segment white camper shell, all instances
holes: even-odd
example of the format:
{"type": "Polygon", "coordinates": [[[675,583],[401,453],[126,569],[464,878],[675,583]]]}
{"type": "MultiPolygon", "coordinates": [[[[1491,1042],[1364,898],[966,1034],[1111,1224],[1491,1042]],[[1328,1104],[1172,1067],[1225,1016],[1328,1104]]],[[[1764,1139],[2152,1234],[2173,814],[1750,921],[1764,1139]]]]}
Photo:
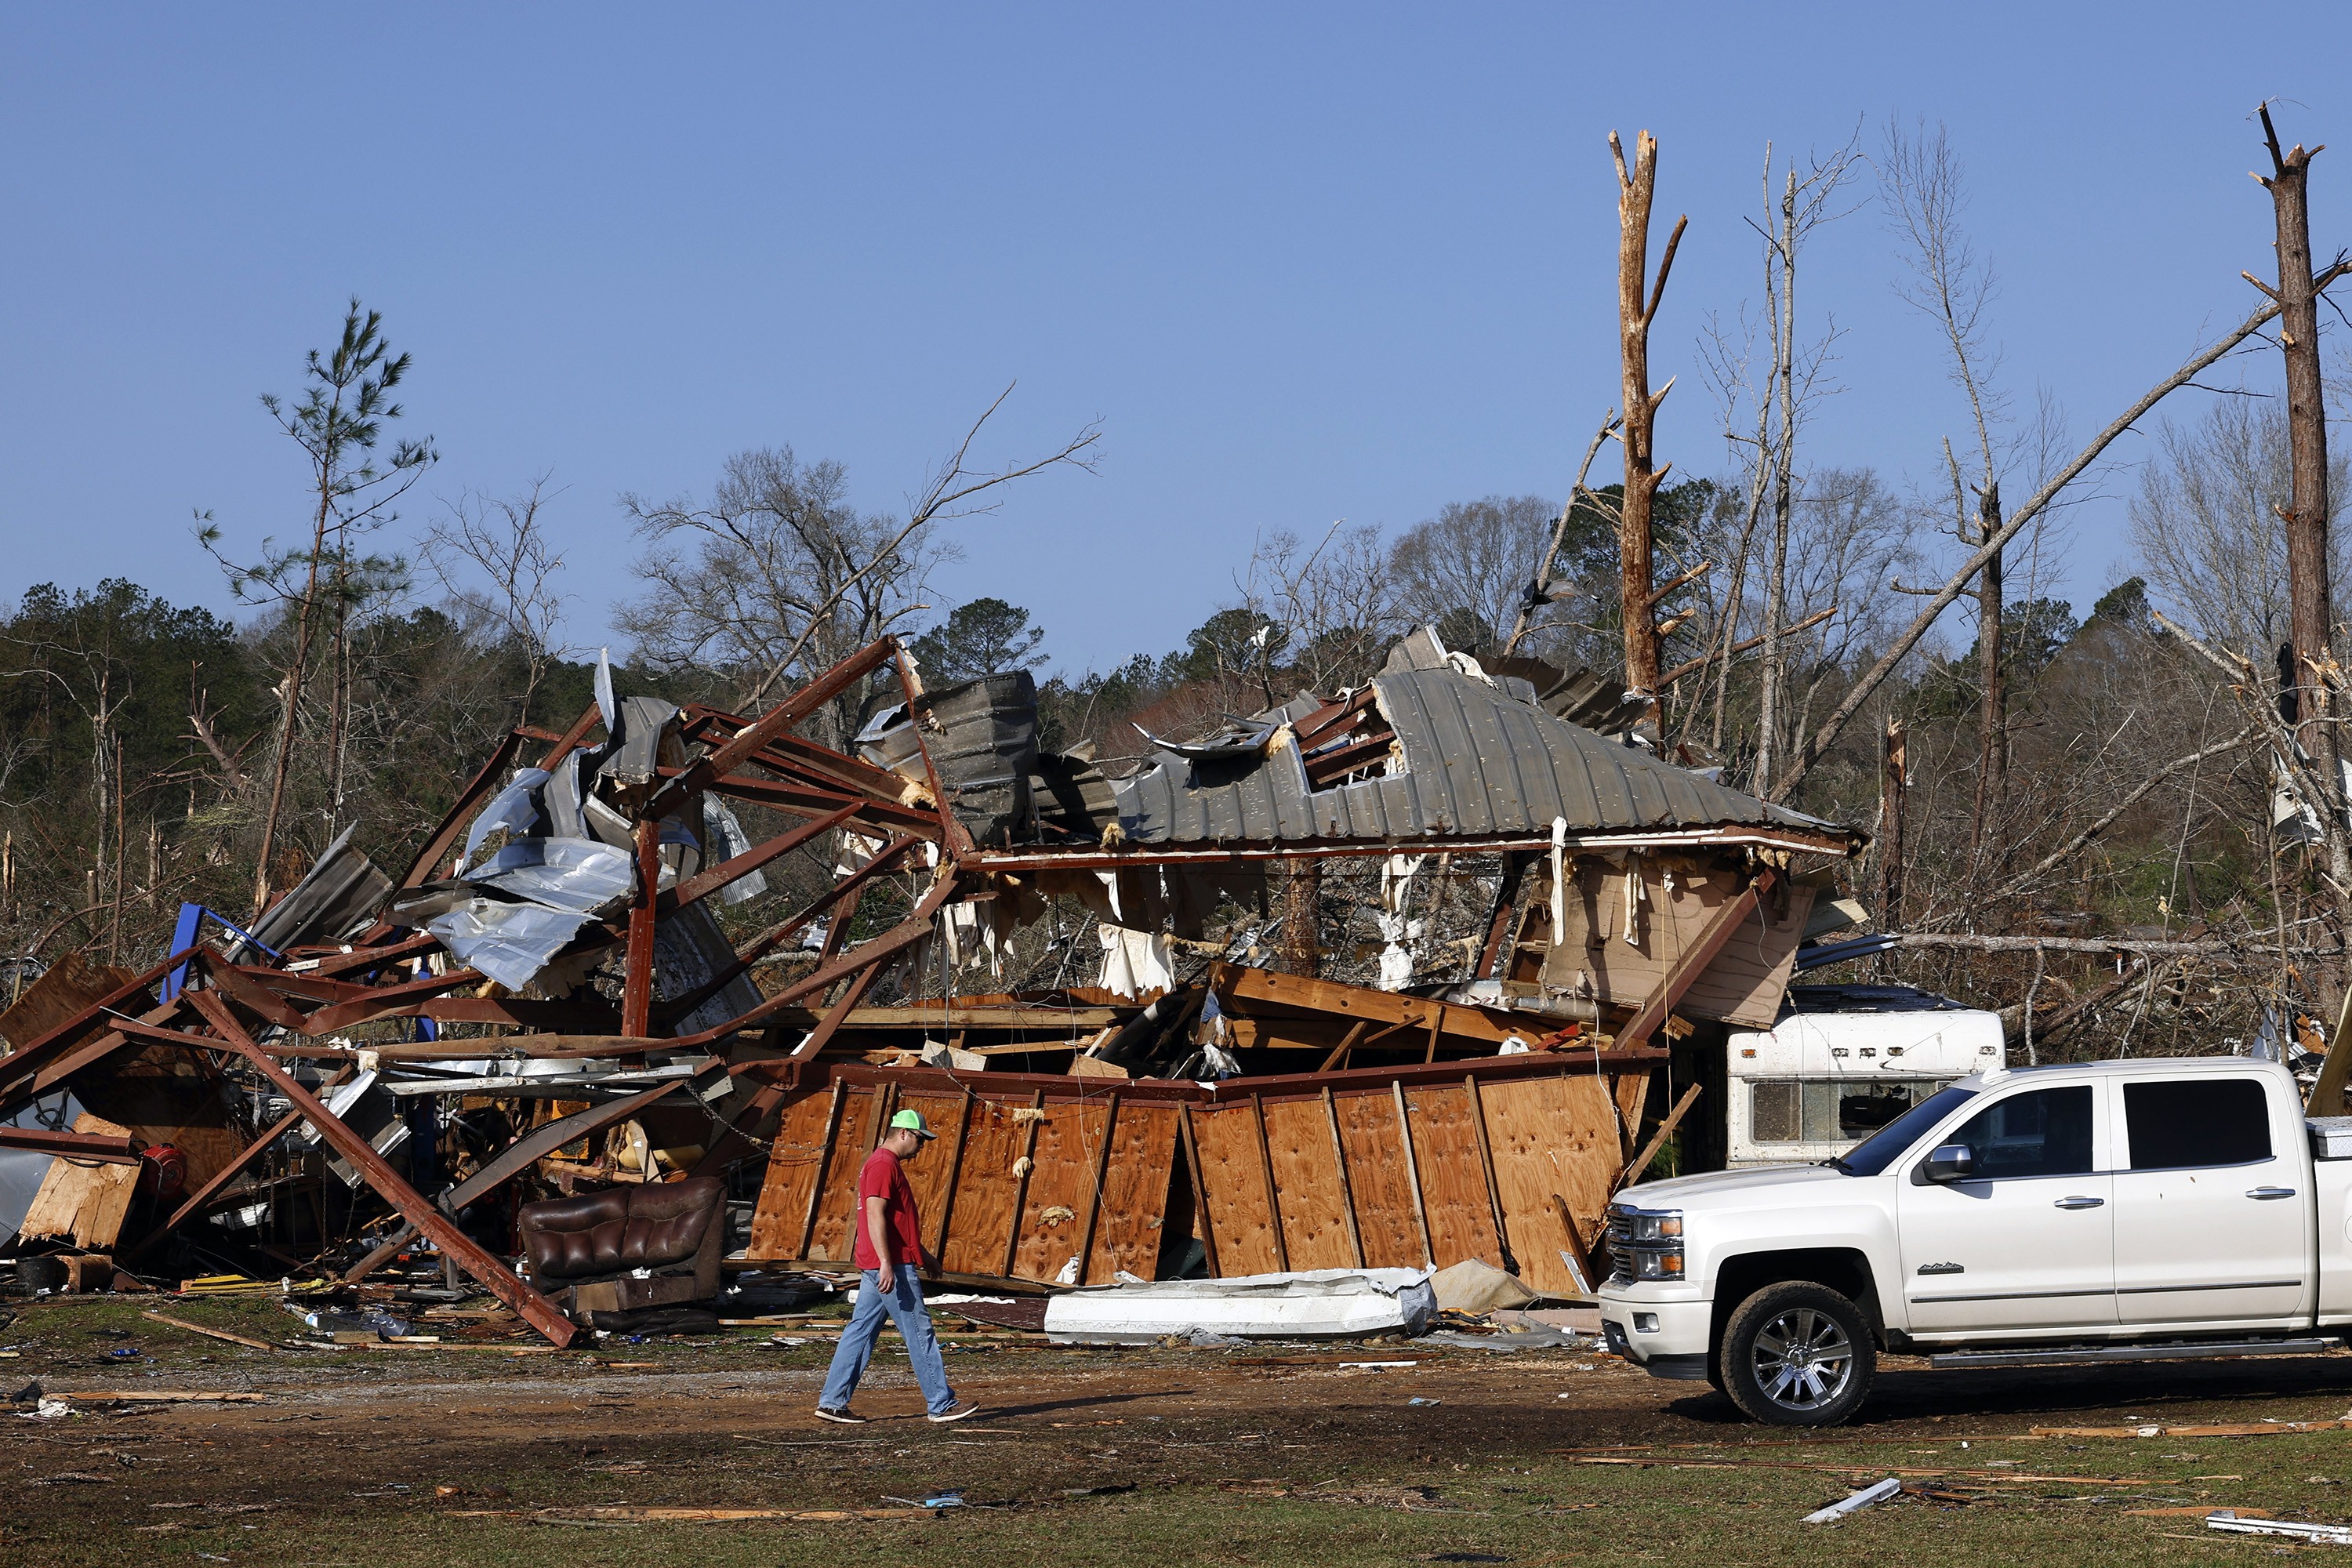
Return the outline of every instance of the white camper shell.
{"type": "Polygon", "coordinates": [[[1732,1031],[1727,1039],[1727,1163],[1730,1167],[1816,1162],[1834,1157],[1957,1079],[2007,1065],[2000,1017],[1921,990],[1894,985],[1791,986],[1782,1016],[1769,1031],[1732,1031]]]}

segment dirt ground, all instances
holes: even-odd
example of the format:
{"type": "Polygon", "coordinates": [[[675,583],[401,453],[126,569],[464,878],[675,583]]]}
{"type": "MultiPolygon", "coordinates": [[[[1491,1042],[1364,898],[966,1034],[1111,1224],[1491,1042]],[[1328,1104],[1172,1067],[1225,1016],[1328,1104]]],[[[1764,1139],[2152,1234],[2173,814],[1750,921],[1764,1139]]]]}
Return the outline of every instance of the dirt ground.
{"type": "MultiPolygon", "coordinates": [[[[93,1299],[27,1308],[0,1331],[5,1390],[259,1393],[257,1403],[97,1405],[63,1418],[0,1415],[0,1563],[965,1563],[1753,1562],[2123,1562],[2229,1560],[2282,1549],[2278,1540],[2210,1535],[2199,1513],[2231,1507],[2336,1521],[2352,1517],[2352,1429],[2261,1437],[2035,1437],[2033,1428],[2336,1420],[2352,1405],[2352,1355],[2150,1367],[1943,1373],[1892,1360],[1861,1422],[1825,1436],[1758,1429],[1702,1384],[1665,1384],[1592,1352],[1434,1350],[1417,1345],[1078,1352],[999,1339],[950,1350],[950,1376],[986,1413],[966,1426],[931,1426],[891,1339],[856,1402],[872,1425],[842,1428],[811,1415],[830,1345],[770,1346],[766,1330],[520,1356],[526,1339],[417,1350],[247,1350],[142,1318],[153,1301],[93,1299]],[[1801,1514],[1897,1468],[1939,1496],[1907,1498],[1832,1527],[1802,1525],[1801,1514]],[[705,1521],[649,1512],[666,1508],[760,1510],[768,1516],[705,1521]],[[1411,1367],[1350,1368],[1344,1361],[1411,1361],[1411,1367]],[[962,1507],[919,1506],[952,1490],[962,1507]]],[[[291,1322],[271,1300],[163,1302],[174,1317],[280,1340],[291,1322]]]]}

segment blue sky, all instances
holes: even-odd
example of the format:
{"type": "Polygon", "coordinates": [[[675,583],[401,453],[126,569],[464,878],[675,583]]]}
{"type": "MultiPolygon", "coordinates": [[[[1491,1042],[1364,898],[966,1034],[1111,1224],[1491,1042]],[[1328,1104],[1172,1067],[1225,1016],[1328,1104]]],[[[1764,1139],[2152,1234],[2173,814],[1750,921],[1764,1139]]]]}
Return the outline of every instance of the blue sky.
{"type": "MultiPolygon", "coordinates": [[[[1256,533],[1351,520],[1404,527],[1450,500],[1529,490],[1558,495],[1615,388],[1613,128],[1661,138],[1660,236],[1677,212],[1692,220],[1653,344],[1656,374],[1683,375],[1661,418],[1658,450],[1688,474],[1716,471],[1723,450],[1694,353],[1699,328],[1759,293],[1750,214],[1763,145],[1826,148],[1894,113],[1945,122],[1969,168],[1974,236],[2001,277],[1992,326],[2021,405],[2047,386],[2084,434],[2249,307],[2270,255],[2253,106],[2273,96],[2289,139],[2339,142],[2315,174],[2317,249],[2352,243],[2352,23],[2342,7],[2278,6],[2255,25],[2209,5],[1985,5],[1967,10],[1878,6],[499,7],[9,7],[0,16],[0,595],[122,574],[180,601],[231,604],[187,529],[201,506],[244,546],[301,526],[299,457],[260,412],[359,293],[415,358],[406,433],[434,435],[445,458],[410,504],[554,476],[578,640],[596,640],[635,551],[614,497],[703,490],[729,452],[771,443],[843,461],[864,507],[898,509],[975,412],[1018,380],[986,457],[1022,456],[1101,417],[1101,473],[1048,476],[958,529],[967,560],[942,586],[1027,605],[1067,668],[1171,647],[1226,593],[1256,533]]],[[[1940,436],[1963,428],[1929,326],[1893,299],[1894,245],[1870,207],[1820,234],[1801,288],[1810,329],[1832,311],[1846,336],[1810,458],[1931,483],[1940,436]]],[[[2110,499],[2075,508],[2063,586],[2081,610],[2123,570],[2122,506],[2110,499]]]]}

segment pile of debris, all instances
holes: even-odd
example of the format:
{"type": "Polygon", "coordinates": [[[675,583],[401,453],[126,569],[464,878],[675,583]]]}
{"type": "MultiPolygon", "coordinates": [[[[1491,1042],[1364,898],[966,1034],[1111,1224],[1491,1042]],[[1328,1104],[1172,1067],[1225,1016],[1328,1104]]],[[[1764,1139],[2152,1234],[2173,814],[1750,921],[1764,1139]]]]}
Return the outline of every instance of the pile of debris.
{"type": "Polygon", "coordinates": [[[1559,714],[1592,709],[1591,685],[1528,663],[1490,670],[1421,632],[1360,689],[1300,697],[1199,742],[1164,742],[1128,777],[1038,746],[1034,688],[1025,673],[928,690],[895,640],[868,647],[758,718],[614,693],[604,671],[594,702],[565,733],[509,733],[400,876],[341,840],[247,931],[191,908],[170,953],[142,973],[58,963],[0,1022],[0,1229],[83,1262],[73,1278],[100,1286],[176,1260],[357,1285],[394,1269],[408,1289],[484,1288],[549,1339],[712,1312],[729,1270],[845,1268],[857,1167],[895,1110],[919,1109],[942,1136],[909,1173],[949,1277],[1035,1289],[1342,1270],[1358,1279],[1479,1261],[1542,1297],[1580,1299],[1595,1284],[1604,1205],[1674,1132],[1699,1089],[1654,1097],[1670,1064],[1777,1017],[1829,865],[1858,847],[1853,832],[1759,802],[1559,714]],[[1218,905],[1261,899],[1271,865],[1376,856],[1402,881],[1427,854],[1496,856],[1502,871],[1470,982],[1415,986],[1402,949],[1375,990],[1251,966],[1240,947],[1185,969],[1218,905]],[[924,999],[919,979],[998,953],[1060,897],[1098,918],[1105,960],[1097,986],[924,999]],[[800,849],[832,858],[822,892],[739,945],[712,911],[766,893],[765,868],[800,849]],[[818,711],[878,680],[891,683],[846,750],[797,732],[818,711]],[[907,892],[904,918],[856,939],[860,903],[887,879],[907,892]],[[792,825],[755,841],[734,811],[748,803],[792,825]]]}

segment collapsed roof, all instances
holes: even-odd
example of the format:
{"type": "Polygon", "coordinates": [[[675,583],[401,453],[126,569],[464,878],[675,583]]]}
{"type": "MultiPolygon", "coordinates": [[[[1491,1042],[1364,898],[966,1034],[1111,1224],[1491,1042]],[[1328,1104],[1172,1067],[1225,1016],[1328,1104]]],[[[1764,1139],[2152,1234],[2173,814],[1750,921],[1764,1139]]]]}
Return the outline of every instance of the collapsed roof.
{"type": "MultiPolygon", "coordinates": [[[[990,795],[985,820],[971,823],[987,864],[1146,863],[1205,852],[1240,858],[1548,846],[1558,835],[1576,846],[1738,845],[1846,855],[1863,841],[1855,831],[1761,801],[1662,758],[1629,736],[1609,737],[1555,715],[1528,679],[1490,673],[1468,655],[1446,653],[1427,630],[1401,644],[1380,676],[1329,700],[1307,693],[1194,742],[1152,737],[1149,764],[1128,777],[1106,778],[1082,759],[1034,752],[1036,825],[1022,851],[1001,791],[990,795]],[[1091,784],[1086,809],[1071,798],[1091,784]]],[[[1034,698],[1024,681],[1000,686],[989,719],[998,734],[1020,731],[1025,701],[1034,736],[1034,698]]]]}

